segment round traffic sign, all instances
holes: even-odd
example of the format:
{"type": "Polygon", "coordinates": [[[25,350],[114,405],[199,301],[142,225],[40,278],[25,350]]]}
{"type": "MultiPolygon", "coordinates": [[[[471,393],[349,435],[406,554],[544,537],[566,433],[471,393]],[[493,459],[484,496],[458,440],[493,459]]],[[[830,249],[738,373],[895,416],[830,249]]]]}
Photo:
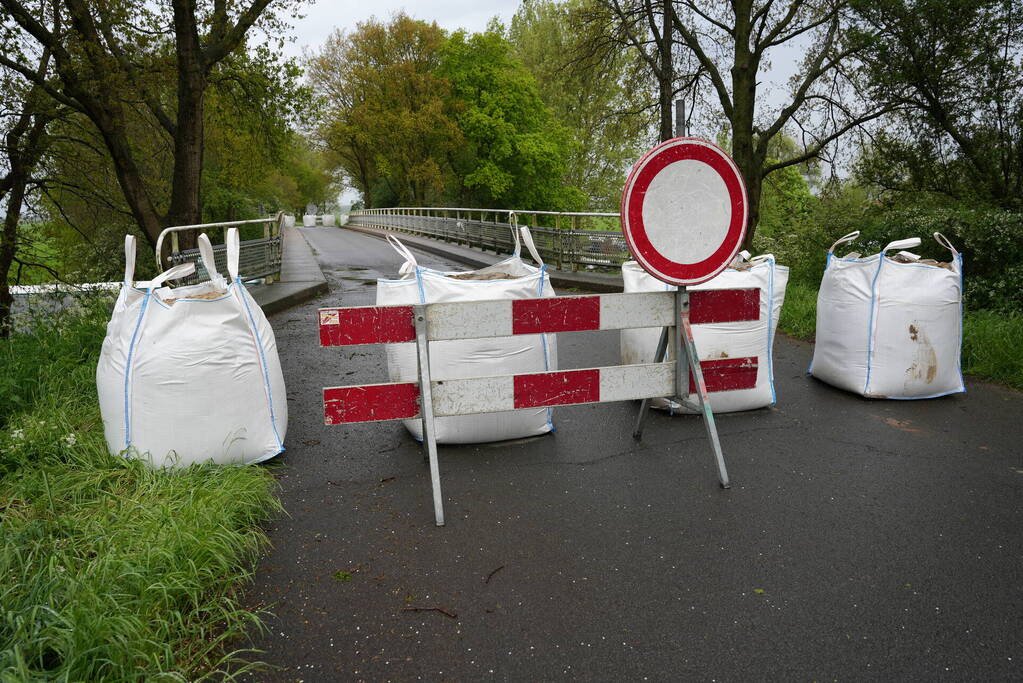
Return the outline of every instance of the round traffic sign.
{"type": "Polygon", "coordinates": [[[693,285],[709,280],[722,271],[738,252],[745,236],[748,208],[746,191],[740,172],[732,159],[716,145],[698,138],[676,138],[661,143],[650,150],[635,164],[625,184],[620,209],[622,230],[634,257],[647,272],[664,282],[677,285],[693,285]]]}

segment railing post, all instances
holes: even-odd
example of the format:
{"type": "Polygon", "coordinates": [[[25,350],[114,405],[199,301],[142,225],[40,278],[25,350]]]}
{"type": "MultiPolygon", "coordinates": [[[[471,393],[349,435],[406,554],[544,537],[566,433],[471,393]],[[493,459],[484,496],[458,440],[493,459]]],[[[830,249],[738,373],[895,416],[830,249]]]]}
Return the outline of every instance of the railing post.
{"type": "Polygon", "coordinates": [[[571,249],[572,271],[578,271],[579,267],[578,251],[576,247],[577,243],[575,238],[578,230],[578,216],[573,215],[571,222],[571,233],[570,237],[571,241],[571,249]]]}
{"type": "Polygon", "coordinates": [[[563,252],[562,243],[561,220],[561,214],[555,214],[554,227],[555,231],[554,235],[555,239],[552,242],[552,246],[556,252],[556,266],[559,271],[563,268],[563,252]]]}

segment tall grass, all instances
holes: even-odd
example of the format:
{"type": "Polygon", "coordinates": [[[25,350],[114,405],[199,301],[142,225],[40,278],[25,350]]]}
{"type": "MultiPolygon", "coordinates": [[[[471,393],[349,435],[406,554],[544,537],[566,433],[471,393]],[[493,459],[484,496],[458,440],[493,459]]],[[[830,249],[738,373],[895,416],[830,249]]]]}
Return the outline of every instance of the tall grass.
{"type": "Polygon", "coordinates": [[[964,318],[962,361],[963,371],[969,374],[1002,383],[1023,391],[1023,313],[1006,313],[980,310],[967,312],[964,318]]]}
{"type": "MultiPolygon", "coordinates": [[[[1019,390],[1023,390],[1023,313],[999,312],[980,310],[973,311],[967,310],[963,319],[962,369],[964,373],[983,379],[998,382],[1019,390]]],[[[779,329],[787,335],[812,341],[815,337],[817,288],[802,282],[797,281],[789,283],[783,308],[779,320],[779,329]]]]}
{"type": "Polygon", "coordinates": [[[278,508],[273,479],[264,468],[199,466],[177,471],[154,471],[139,462],[107,454],[95,391],[95,363],[104,332],[105,308],[101,307],[0,343],[3,378],[0,397],[0,680],[124,681],[197,680],[220,675],[239,660],[240,638],[246,628],[258,623],[258,615],[241,607],[237,590],[251,575],[257,555],[267,542],[260,523],[278,508]]]}

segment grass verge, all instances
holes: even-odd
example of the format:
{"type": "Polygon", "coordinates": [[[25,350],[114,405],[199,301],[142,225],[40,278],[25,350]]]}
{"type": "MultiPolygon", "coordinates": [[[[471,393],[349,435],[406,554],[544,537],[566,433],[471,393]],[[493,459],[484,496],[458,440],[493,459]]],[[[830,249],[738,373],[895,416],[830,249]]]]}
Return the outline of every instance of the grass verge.
{"type": "Polygon", "coordinates": [[[967,311],[964,317],[962,360],[963,372],[974,376],[998,382],[1019,390],[1023,390],[1023,313],[1003,313],[982,311],[967,311]]]}
{"type": "MultiPolygon", "coordinates": [[[[1023,390],[1023,313],[1005,313],[982,310],[972,311],[966,310],[963,321],[963,343],[961,359],[963,372],[974,377],[997,382],[1018,390],[1023,390]]],[[[787,288],[785,301],[779,320],[779,328],[783,333],[801,339],[813,341],[815,334],[817,288],[800,282],[790,282],[787,288]]]]}
{"type": "Polygon", "coordinates": [[[198,680],[221,675],[230,667],[238,675],[239,641],[246,629],[259,622],[259,615],[240,607],[239,587],[251,577],[257,555],[267,542],[260,523],[279,508],[274,481],[264,468],[196,466],[176,471],[152,471],[139,462],[107,454],[94,383],[95,364],[104,334],[106,307],[98,306],[37,331],[0,342],[0,366],[5,367],[0,396],[0,680],[198,680]]]}
{"type": "Polygon", "coordinates": [[[778,327],[784,333],[790,336],[809,341],[813,340],[815,336],[817,296],[817,289],[797,281],[788,283],[785,293],[785,298],[779,318],[778,327]]]}

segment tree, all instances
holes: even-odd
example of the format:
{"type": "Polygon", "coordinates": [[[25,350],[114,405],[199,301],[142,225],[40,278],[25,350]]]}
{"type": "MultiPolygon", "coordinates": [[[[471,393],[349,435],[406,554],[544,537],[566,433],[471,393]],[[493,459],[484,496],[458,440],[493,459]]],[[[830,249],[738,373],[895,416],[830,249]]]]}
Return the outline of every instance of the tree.
{"type": "Polygon", "coordinates": [[[654,124],[647,102],[646,79],[642,63],[634,52],[619,50],[594,51],[593,47],[611,38],[605,34],[607,23],[588,20],[600,8],[591,0],[571,0],[561,3],[550,0],[529,0],[522,3],[512,19],[508,33],[514,55],[535,76],[541,97],[557,121],[566,128],[573,140],[569,153],[565,183],[581,189],[586,195],[590,209],[608,210],[617,206],[625,172],[638,155],[654,124]]]}
{"type": "Polygon", "coordinates": [[[307,64],[310,81],[324,103],[324,118],[318,134],[337,162],[372,207],[375,195],[383,193],[402,205],[429,205],[444,195],[448,177],[445,170],[449,156],[462,144],[460,132],[444,109],[450,84],[437,74],[445,36],[436,24],[415,20],[400,12],[386,25],[374,19],[359,24],[352,34],[337,30],[307,64]]]}
{"type": "MultiPolygon", "coordinates": [[[[24,238],[19,231],[26,200],[34,182],[33,174],[50,145],[47,128],[60,114],[60,109],[39,86],[27,82],[17,73],[5,68],[0,68],[0,91],[5,96],[0,106],[0,130],[4,131],[0,146],[0,167],[4,168],[0,180],[0,203],[5,209],[0,241],[0,338],[6,338],[10,331],[9,323],[13,302],[9,280],[12,265],[18,261],[19,247],[24,238]]],[[[51,54],[44,49],[37,57],[37,65],[32,73],[37,79],[45,81],[49,77],[51,54]]],[[[15,31],[5,34],[2,47],[9,52],[21,52],[20,38],[15,31]]]]}
{"type": "Polygon", "coordinates": [[[259,20],[272,0],[256,0],[240,5],[223,0],[200,6],[196,0],[173,0],[155,7],[139,6],[129,2],[87,3],[83,0],[68,0],[35,6],[28,0],[0,0],[10,20],[30,35],[52,56],[60,88],[39,77],[24,63],[8,55],[0,55],[0,64],[16,71],[63,104],[87,116],[100,133],[115,168],[118,182],[135,220],[152,244],[164,225],[197,223],[201,218],[201,177],[204,144],[205,94],[215,67],[242,45],[247,32],[259,20]],[[163,214],[137,158],[128,127],[130,98],[145,108],[173,144],[173,165],[169,205],[163,214]],[[152,74],[165,60],[168,46],[172,48],[175,89],[173,110],[149,85],[152,74]],[[66,23],[51,28],[38,18],[48,11],[66,16],[66,23]]]}
{"type": "Polygon", "coordinates": [[[534,77],[511,56],[511,48],[500,27],[471,36],[459,31],[449,38],[436,26],[398,14],[386,25],[373,20],[360,24],[351,35],[337,31],[309,62],[309,79],[319,96],[323,114],[316,133],[339,169],[361,193],[368,207],[384,204],[423,205],[442,203],[483,207],[570,208],[581,206],[584,200],[577,189],[563,185],[570,137],[553,118],[540,97],[534,77]]]}
{"type": "MultiPolygon", "coordinates": [[[[761,205],[761,216],[758,228],[758,237],[773,237],[784,234],[796,235],[803,232],[807,223],[812,222],[817,200],[811,192],[808,179],[816,179],[820,170],[808,164],[786,166],[765,177],[761,205]]],[[[798,145],[794,140],[784,134],[780,134],[773,139],[768,151],[768,164],[778,159],[790,157],[798,152],[798,145]]]]}
{"type": "MultiPolygon", "coordinates": [[[[662,7],[670,16],[678,44],[693,55],[702,70],[700,82],[710,92],[707,100],[715,103],[715,111],[727,123],[731,140],[731,153],[744,178],[750,204],[746,243],[752,245],[759,217],[764,178],[780,169],[822,157],[828,145],[850,130],[891,110],[888,104],[861,105],[852,59],[865,48],[865,36],[848,32],[850,16],[847,0],[793,0],[783,5],[771,0],[735,0],[729,3],[711,4],[687,0],[663,3],[662,7]],[[784,46],[805,46],[805,56],[797,74],[792,78],[786,104],[774,112],[758,106],[759,81],[774,49],[784,46]],[[770,140],[787,129],[801,144],[792,156],[769,160],[770,140]]],[[[650,16],[651,0],[604,0],[623,24],[642,10],[650,16]]]]}
{"type": "Polygon", "coordinates": [[[874,100],[899,104],[898,114],[889,118],[887,129],[876,135],[858,166],[859,176],[865,181],[896,192],[932,192],[954,199],[978,199],[1008,209],[1023,209],[1023,44],[1023,11],[1018,3],[1001,0],[880,0],[854,4],[859,30],[873,37],[862,56],[874,100]]]}
{"type": "Polygon", "coordinates": [[[695,94],[695,89],[704,69],[692,56],[690,52],[677,50],[670,2],[649,0],[601,0],[598,6],[582,13],[590,25],[596,24],[600,33],[610,36],[610,40],[600,40],[593,43],[594,54],[607,59],[623,49],[632,49],[646,66],[656,85],[656,109],[659,117],[658,140],[663,141],[673,138],[676,133],[673,121],[674,104],[677,96],[695,94]]]}
{"type": "MultiPolygon", "coordinates": [[[[254,51],[230,56],[216,71],[216,83],[207,96],[204,150],[203,221],[254,218],[284,208],[304,207],[307,202],[321,203],[337,194],[320,157],[293,128],[309,97],[296,81],[299,75],[295,67],[260,58],[254,51]]],[[[49,246],[46,263],[70,281],[94,281],[116,279],[123,233],[138,231],[119,187],[116,173],[100,134],[84,114],[73,112],[51,123],[47,133],[50,146],[33,179],[32,223],[24,233],[49,246]]],[[[126,117],[128,132],[151,194],[164,206],[169,198],[174,151],[166,136],[155,135],[150,116],[136,108],[130,108],[126,117]]],[[[173,80],[154,77],[148,83],[153,92],[173,97],[173,80]]],[[[138,260],[140,280],[153,265],[151,258],[138,260]]],[[[38,280],[45,274],[37,269],[26,269],[23,277],[38,280]]]]}
{"type": "Polygon", "coordinates": [[[203,194],[202,201],[204,220],[210,221],[252,218],[286,207],[304,207],[308,203],[322,204],[332,192],[334,185],[303,137],[294,130],[298,117],[311,101],[311,92],[298,84],[302,70],[293,62],[280,63],[275,59],[262,57],[259,52],[231,55],[216,75],[216,87],[211,89],[207,99],[203,194]]]}
{"type": "Polygon", "coordinates": [[[461,31],[454,33],[445,45],[438,73],[452,85],[449,107],[466,143],[451,159],[458,185],[456,195],[462,205],[489,207],[497,206],[555,210],[573,210],[583,205],[585,199],[577,188],[563,184],[570,144],[569,134],[552,116],[540,97],[535,78],[511,54],[511,47],[499,26],[492,26],[486,33],[469,35],[461,31]]]}

